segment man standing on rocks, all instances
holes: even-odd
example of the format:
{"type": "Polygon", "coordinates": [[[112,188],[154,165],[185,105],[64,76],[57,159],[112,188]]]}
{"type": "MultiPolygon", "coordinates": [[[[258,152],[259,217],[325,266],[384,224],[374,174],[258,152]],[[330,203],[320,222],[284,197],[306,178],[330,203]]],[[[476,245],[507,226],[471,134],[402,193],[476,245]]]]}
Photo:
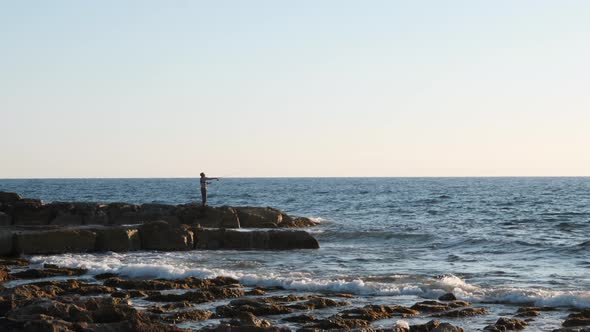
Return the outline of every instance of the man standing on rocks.
{"type": "Polygon", "coordinates": [[[219,178],[210,178],[206,177],[204,172],[200,172],[200,184],[202,199],[202,206],[206,206],[207,204],[207,185],[210,184],[209,180],[215,180],[219,181],[219,178]]]}

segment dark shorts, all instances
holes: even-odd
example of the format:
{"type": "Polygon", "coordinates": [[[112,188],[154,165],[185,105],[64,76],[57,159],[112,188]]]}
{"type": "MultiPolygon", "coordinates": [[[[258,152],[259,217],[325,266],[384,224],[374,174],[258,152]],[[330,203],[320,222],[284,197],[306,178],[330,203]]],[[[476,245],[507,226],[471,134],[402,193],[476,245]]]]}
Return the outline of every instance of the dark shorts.
{"type": "Polygon", "coordinates": [[[207,189],[205,188],[201,188],[202,202],[205,203],[206,203],[207,197],[207,189]]]}

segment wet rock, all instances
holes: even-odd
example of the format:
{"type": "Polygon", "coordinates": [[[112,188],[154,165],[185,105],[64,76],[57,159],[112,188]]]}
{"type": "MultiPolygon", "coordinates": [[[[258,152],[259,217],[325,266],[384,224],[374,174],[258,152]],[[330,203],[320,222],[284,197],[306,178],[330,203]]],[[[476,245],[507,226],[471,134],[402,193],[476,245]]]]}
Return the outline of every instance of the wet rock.
{"type": "Polygon", "coordinates": [[[436,320],[432,320],[424,324],[416,325],[412,325],[410,328],[410,332],[463,332],[462,328],[452,325],[448,323],[442,323],[436,320]]]}
{"type": "Polygon", "coordinates": [[[99,274],[94,277],[97,280],[103,280],[111,278],[113,278],[117,277],[117,274],[113,273],[101,273],[103,274],[99,274]]]}
{"type": "Polygon", "coordinates": [[[452,309],[462,307],[469,306],[470,303],[463,301],[455,301],[443,303],[436,301],[422,301],[424,302],[419,302],[413,305],[411,309],[417,310],[421,312],[428,312],[426,313],[439,312],[448,311],[452,309]]]}
{"type": "Polygon", "coordinates": [[[304,231],[269,231],[269,249],[276,250],[303,249],[319,249],[319,244],[317,240],[308,233],[304,231]]]}
{"type": "Polygon", "coordinates": [[[51,265],[45,265],[45,269],[29,269],[24,271],[13,273],[12,276],[19,279],[35,279],[52,277],[57,276],[77,276],[85,274],[87,271],[86,269],[74,268],[59,267],[51,265]]]}
{"type": "Polygon", "coordinates": [[[590,332],[590,326],[585,326],[587,327],[573,327],[561,328],[553,330],[552,332],[590,332]]]}
{"type": "Polygon", "coordinates": [[[487,326],[483,329],[486,331],[500,331],[519,330],[523,330],[528,324],[521,320],[517,319],[513,319],[501,317],[497,320],[495,324],[487,326]]]}
{"type": "Polygon", "coordinates": [[[185,311],[174,313],[165,317],[164,319],[169,322],[175,322],[173,323],[188,321],[202,321],[210,319],[215,315],[212,312],[204,310],[192,310],[188,311],[185,311]]]}
{"type": "Polygon", "coordinates": [[[201,331],[208,332],[290,332],[290,328],[273,326],[269,327],[264,327],[242,326],[232,326],[228,324],[220,324],[219,326],[212,328],[207,328],[201,329],[201,331]]]}
{"type": "Polygon", "coordinates": [[[228,324],[231,326],[249,327],[266,328],[271,326],[271,323],[269,321],[257,318],[256,316],[249,312],[244,312],[239,314],[236,318],[233,319],[228,322],[222,322],[228,324]]]}
{"type": "Polygon", "coordinates": [[[171,225],[164,221],[158,221],[154,222],[150,222],[142,225],[139,228],[141,238],[142,248],[146,250],[166,250],[164,251],[191,250],[194,248],[194,233],[188,226],[182,225],[171,225]]]}
{"type": "Polygon", "coordinates": [[[536,317],[541,315],[539,311],[535,308],[519,308],[515,316],[516,317],[522,317],[520,318],[529,317],[536,317]]]}
{"type": "Polygon", "coordinates": [[[331,299],[327,298],[314,298],[309,300],[302,303],[298,303],[290,306],[292,308],[299,310],[309,310],[320,309],[330,307],[347,306],[352,304],[344,301],[335,301],[331,299]]]}
{"type": "Polygon", "coordinates": [[[39,231],[20,231],[16,233],[14,239],[16,252],[24,254],[57,254],[71,252],[88,252],[94,250],[96,241],[96,233],[83,229],[74,229],[67,228],[63,229],[59,229],[39,231]]]}
{"type": "Polygon", "coordinates": [[[430,316],[434,317],[458,318],[461,317],[468,317],[488,314],[488,311],[483,308],[465,308],[463,309],[453,310],[445,312],[434,314],[430,316]]]}
{"type": "Polygon", "coordinates": [[[141,249],[141,239],[138,227],[137,228],[121,226],[112,226],[108,227],[93,228],[93,231],[97,234],[95,250],[100,251],[109,251],[118,252],[135,251],[141,249]]]}
{"type": "Polygon", "coordinates": [[[302,231],[252,231],[248,232],[223,229],[197,229],[197,234],[196,249],[252,249],[275,250],[300,249],[318,249],[319,245],[316,239],[306,232],[302,231]]]}
{"type": "Polygon", "coordinates": [[[183,294],[160,294],[148,296],[145,300],[155,302],[179,302],[186,301],[196,303],[200,303],[209,302],[218,299],[235,298],[245,296],[244,291],[240,289],[220,287],[218,288],[210,288],[206,290],[202,290],[182,293],[183,294]]]}
{"type": "Polygon", "coordinates": [[[0,266],[27,266],[31,263],[29,261],[23,258],[13,257],[0,257],[0,266]]]}
{"type": "Polygon", "coordinates": [[[457,299],[454,294],[450,293],[446,293],[438,298],[439,301],[453,301],[457,300],[457,299]]]}
{"type": "Polygon", "coordinates": [[[225,277],[218,277],[211,279],[202,279],[191,277],[180,279],[175,279],[171,280],[165,279],[124,279],[116,277],[109,279],[104,282],[105,285],[124,289],[153,290],[178,289],[210,288],[214,287],[227,286],[240,287],[239,283],[236,279],[225,277]]]}
{"type": "Polygon", "coordinates": [[[9,273],[9,269],[3,266],[0,266],[0,283],[7,281],[12,279],[12,278],[9,273]]]}
{"type": "Polygon", "coordinates": [[[306,324],[309,323],[314,322],[318,319],[315,315],[307,314],[303,314],[301,315],[297,315],[284,318],[283,317],[283,321],[306,324]]]}
{"type": "Polygon", "coordinates": [[[562,326],[566,327],[589,326],[590,326],[590,309],[583,309],[578,312],[568,315],[567,319],[563,322],[562,326]]]}
{"type": "Polygon", "coordinates": [[[255,288],[251,290],[246,292],[245,295],[252,296],[259,296],[266,295],[267,293],[264,289],[256,287],[257,288],[255,288]]]}
{"type": "Polygon", "coordinates": [[[295,228],[313,227],[318,225],[318,223],[309,218],[304,217],[286,218],[286,215],[283,215],[283,219],[281,223],[277,225],[280,227],[295,228]]]}
{"type": "Polygon", "coordinates": [[[278,304],[272,303],[268,303],[266,299],[240,299],[231,301],[228,305],[218,306],[216,310],[217,315],[221,317],[237,317],[242,312],[249,312],[257,316],[277,315],[293,313],[294,309],[278,304]]]}
{"type": "Polygon", "coordinates": [[[112,298],[113,297],[126,299],[133,298],[140,298],[150,296],[145,292],[137,290],[131,290],[129,291],[116,291],[111,293],[112,298]]]}
{"type": "Polygon", "coordinates": [[[306,329],[317,329],[326,330],[341,329],[346,330],[360,328],[364,327],[368,327],[372,324],[369,321],[360,319],[346,319],[337,316],[326,319],[318,320],[309,325],[306,325],[306,329]]]}
{"type": "Polygon", "coordinates": [[[461,328],[453,325],[449,323],[441,323],[436,327],[429,332],[462,332],[465,331],[461,328]]]}
{"type": "Polygon", "coordinates": [[[365,320],[372,321],[391,318],[396,316],[407,317],[413,316],[420,313],[416,310],[412,309],[402,306],[397,305],[395,306],[373,305],[368,305],[364,307],[352,309],[343,311],[341,314],[342,317],[348,319],[360,319],[365,320]]]}

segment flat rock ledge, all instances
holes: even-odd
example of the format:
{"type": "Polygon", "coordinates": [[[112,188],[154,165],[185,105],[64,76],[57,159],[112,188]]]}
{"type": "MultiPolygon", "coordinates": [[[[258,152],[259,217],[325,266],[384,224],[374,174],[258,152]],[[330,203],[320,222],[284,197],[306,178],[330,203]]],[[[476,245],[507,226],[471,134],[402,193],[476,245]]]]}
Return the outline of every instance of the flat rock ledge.
{"type": "Polygon", "coordinates": [[[318,241],[305,231],[291,229],[317,225],[310,218],[292,217],[277,209],[252,207],[203,207],[195,204],[179,205],[148,204],[138,205],[119,203],[104,204],[96,203],[55,203],[45,204],[39,200],[24,198],[15,193],[0,192],[0,256],[6,256],[22,254],[51,254],[112,251],[117,252],[144,250],[176,251],[185,250],[271,250],[316,249],[320,247],[318,241]]]}
{"type": "Polygon", "coordinates": [[[0,192],[0,226],[39,226],[56,225],[69,226],[92,225],[120,225],[141,224],[146,222],[162,220],[172,224],[200,225],[204,227],[227,228],[298,228],[314,226],[318,224],[309,218],[290,216],[280,210],[269,207],[232,207],[226,206],[218,207],[202,206],[198,204],[191,204],[171,205],[150,203],[140,205],[125,203],[58,202],[44,203],[40,199],[23,198],[16,193],[0,192]]]}

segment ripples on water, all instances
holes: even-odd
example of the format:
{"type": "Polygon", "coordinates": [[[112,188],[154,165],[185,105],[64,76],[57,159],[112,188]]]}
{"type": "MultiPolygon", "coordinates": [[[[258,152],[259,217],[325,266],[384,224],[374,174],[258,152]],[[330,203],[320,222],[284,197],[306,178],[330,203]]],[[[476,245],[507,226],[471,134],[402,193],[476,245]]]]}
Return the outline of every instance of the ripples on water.
{"type": "MultiPolygon", "coordinates": [[[[332,280],[396,281],[405,280],[394,276],[410,276],[415,280],[425,280],[440,275],[456,275],[470,284],[498,289],[516,287],[565,291],[590,292],[588,253],[590,247],[588,235],[590,220],[590,178],[325,178],[247,179],[228,178],[211,184],[210,205],[259,206],[274,206],[292,214],[321,218],[323,224],[312,231],[321,243],[321,250],[272,253],[257,252],[207,253],[176,253],[166,257],[172,265],[200,266],[210,271],[222,271],[246,275],[267,273],[268,279],[288,278],[294,270],[321,282],[332,280]]],[[[47,201],[87,201],[180,204],[199,200],[197,179],[56,179],[52,180],[0,180],[0,190],[17,192],[28,197],[37,197],[47,201]]],[[[121,261],[137,259],[128,254],[121,261]]]]}

